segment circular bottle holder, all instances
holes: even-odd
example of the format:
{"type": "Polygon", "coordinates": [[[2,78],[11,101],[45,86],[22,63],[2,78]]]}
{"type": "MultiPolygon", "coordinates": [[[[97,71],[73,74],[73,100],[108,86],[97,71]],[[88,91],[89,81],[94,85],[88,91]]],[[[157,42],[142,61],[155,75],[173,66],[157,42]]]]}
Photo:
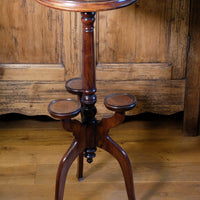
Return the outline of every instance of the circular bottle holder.
{"type": "Polygon", "coordinates": [[[123,93],[119,93],[121,94],[112,94],[106,97],[104,101],[105,106],[110,110],[117,112],[124,112],[130,110],[134,108],[137,102],[136,98],[133,96],[129,94],[123,93]]]}
{"type": "Polygon", "coordinates": [[[50,103],[48,107],[48,110],[51,116],[55,118],[61,119],[72,118],[78,115],[81,109],[81,106],[79,102],[75,100],[71,99],[61,99],[59,100],[55,100],[50,103]]]}
{"type": "Polygon", "coordinates": [[[72,79],[71,79],[67,81],[65,86],[68,92],[73,93],[71,94],[82,95],[82,79],[80,78],[74,78],[72,79]]]}

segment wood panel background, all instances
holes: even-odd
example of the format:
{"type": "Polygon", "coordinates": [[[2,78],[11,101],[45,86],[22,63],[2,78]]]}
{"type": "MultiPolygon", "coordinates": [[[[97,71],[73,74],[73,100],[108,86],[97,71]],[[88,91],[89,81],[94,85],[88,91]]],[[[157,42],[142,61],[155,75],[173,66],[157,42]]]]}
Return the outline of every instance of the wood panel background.
{"type": "MultiPolygon", "coordinates": [[[[166,0],[162,1],[152,0],[139,0],[136,4],[117,10],[101,12],[96,15],[95,31],[97,75],[97,90],[98,100],[97,104],[99,116],[107,112],[103,105],[103,97],[114,92],[127,92],[136,96],[138,100],[138,104],[135,110],[128,114],[135,114],[145,112],[150,112],[166,114],[170,114],[184,110],[184,100],[189,21],[190,0],[166,0]]],[[[38,4],[33,0],[25,0],[11,1],[1,0],[0,5],[0,13],[2,13],[0,20],[0,88],[1,92],[0,105],[0,114],[16,112],[28,115],[48,115],[47,110],[48,103],[55,98],[65,98],[70,96],[65,90],[65,85],[64,81],[70,78],[81,76],[82,53],[82,27],[80,17],[80,13],[67,12],[59,11],[47,8],[38,4]]]]}
{"type": "Polygon", "coordinates": [[[200,35],[200,17],[199,13],[200,9],[200,2],[197,0],[192,0],[191,3],[191,12],[192,12],[190,16],[190,29],[189,33],[190,37],[190,48],[188,53],[187,72],[186,88],[185,99],[184,118],[184,122],[183,131],[184,135],[196,136],[196,135],[200,134],[200,55],[200,39],[199,41],[200,35]]]}

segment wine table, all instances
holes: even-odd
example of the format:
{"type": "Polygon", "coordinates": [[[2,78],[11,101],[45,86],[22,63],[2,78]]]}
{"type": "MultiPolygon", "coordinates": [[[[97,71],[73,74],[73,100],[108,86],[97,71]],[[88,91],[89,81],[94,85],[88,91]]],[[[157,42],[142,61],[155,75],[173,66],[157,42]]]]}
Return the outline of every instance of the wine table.
{"type": "Polygon", "coordinates": [[[50,103],[48,108],[49,112],[53,117],[61,120],[63,125],[64,129],[73,133],[74,139],[70,147],[61,160],[58,169],[56,183],[55,200],[63,200],[65,184],[68,171],[74,160],[78,157],[78,180],[82,179],[83,175],[83,158],[86,157],[88,163],[91,163],[96,155],[95,153],[97,148],[101,148],[108,152],[116,158],[120,165],[122,170],[129,200],[135,200],[132,169],[128,156],[122,148],[111,139],[108,133],[110,129],[123,122],[125,116],[125,112],[134,108],[137,102],[135,97],[131,95],[122,93],[123,94],[111,94],[105,98],[104,103],[107,109],[114,111],[113,117],[102,118],[99,122],[95,117],[97,111],[95,105],[97,98],[95,94],[96,90],[95,62],[94,59],[94,30],[95,12],[121,8],[136,2],[138,0],[35,0],[44,5],[53,8],[67,11],[80,12],[83,28],[83,56],[82,77],[71,79],[66,82],[66,88],[68,92],[78,95],[79,100],[67,99],[61,99],[53,101],[50,103]],[[81,121],[71,119],[81,113],[81,121]]]}

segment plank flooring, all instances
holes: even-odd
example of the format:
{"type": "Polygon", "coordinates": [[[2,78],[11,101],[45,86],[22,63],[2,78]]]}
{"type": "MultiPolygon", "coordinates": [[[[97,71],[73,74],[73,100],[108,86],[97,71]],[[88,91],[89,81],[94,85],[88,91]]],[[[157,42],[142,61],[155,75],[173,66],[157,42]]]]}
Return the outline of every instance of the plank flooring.
{"type": "MultiPolygon", "coordinates": [[[[133,167],[135,188],[137,200],[200,200],[200,137],[182,137],[182,125],[180,120],[172,118],[165,118],[161,120],[135,120],[124,123],[113,129],[110,133],[111,137],[122,146],[129,156],[133,167]]],[[[24,120],[4,121],[0,121],[0,200],[54,200],[54,189],[56,173],[59,161],[64,153],[68,148],[73,139],[72,134],[63,130],[58,121],[39,121],[28,119],[24,120]]],[[[119,166],[116,160],[107,153],[100,149],[97,149],[97,156],[92,164],[88,164],[84,161],[84,180],[80,182],[76,180],[76,161],[71,167],[67,178],[65,194],[64,200],[127,200],[123,177],[119,166]]]]}

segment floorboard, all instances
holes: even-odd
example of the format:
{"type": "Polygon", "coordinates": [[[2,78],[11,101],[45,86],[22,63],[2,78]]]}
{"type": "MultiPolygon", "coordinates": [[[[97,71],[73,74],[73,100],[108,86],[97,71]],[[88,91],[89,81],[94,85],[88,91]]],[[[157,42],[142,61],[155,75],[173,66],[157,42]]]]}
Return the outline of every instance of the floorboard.
{"type": "MultiPolygon", "coordinates": [[[[200,137],[182,137],[182,125],[180,119],[168,118],[153,120],[135,120],[126,122],[111,130],[110,135],[114,140],[122,146],[129,156],[133,169],[135,189],[137,200],[200,200],[200,137]]],[[[33,119],[21,119],[23,120],[0,121],[0,200],[54,200],[54,189],[56,173],[59,161],[73,140],[72,134],[63,130],[58,121],[37,121],[33,119]]],[[[84,179],[80,183],[76,178],[76,160],[70,169],[67,181],[64,200],[98,200],[102,199],[107,200],[126,200],[127,198],[122,174],[119,166],[116,160],[105,151],[98,149],[96,158],[92,164],[88,164],[84,160],[84,179]]]]}

